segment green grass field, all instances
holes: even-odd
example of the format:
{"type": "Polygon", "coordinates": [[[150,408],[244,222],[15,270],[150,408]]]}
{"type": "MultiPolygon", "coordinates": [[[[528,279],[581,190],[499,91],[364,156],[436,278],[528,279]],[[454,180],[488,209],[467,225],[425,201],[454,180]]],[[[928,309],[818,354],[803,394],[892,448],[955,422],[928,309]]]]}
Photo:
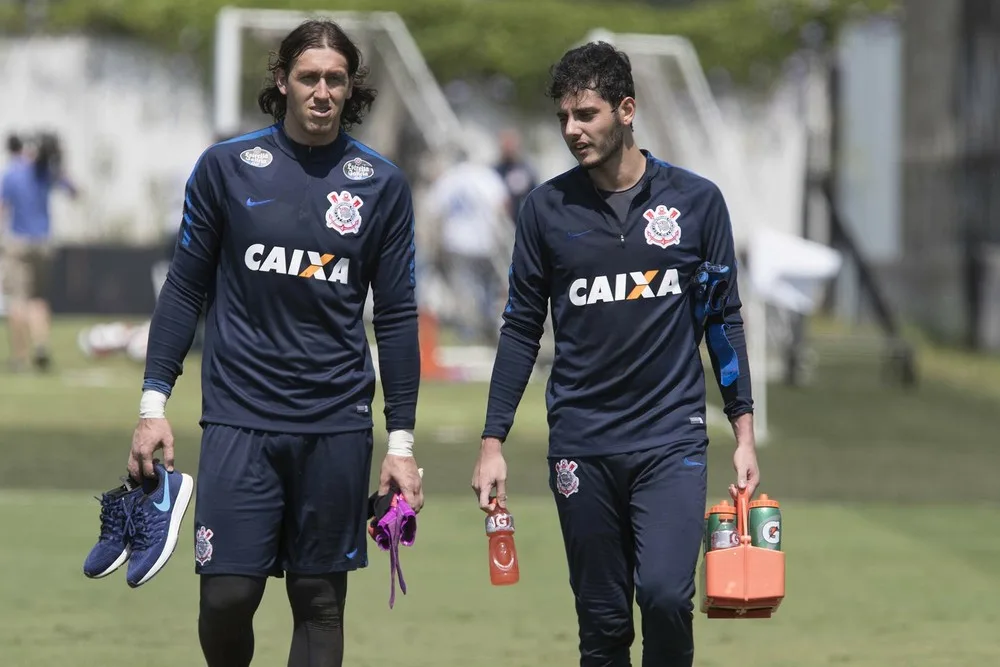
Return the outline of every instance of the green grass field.
{"type": "MultiPolygon", "coordinates": [[[[909,392],[884,385],[870,366],[839,361],[821,366],[816,384],[800,389],[770,388],[772,439],[759,451],[764,490],[783,502],[788,597],[774,619],[759,621],[715,621],[696,616],[697,666],[740,665],[748,667],[889,666],[983,666],[1000,664],[1000,640],[992,634],[1000,622],[1000,530],[1000,453],[994,429],[1000,406],[1000,361],[928,349],[922,351],[922,384],[909,392]]],[[[4,528],[0,551],[0,595],[6,613],[0,631],[0,664],[19,667],[62,666],[96,667],[137,658],[149,667],[203,664],[196,639],[197,578],[193,575],[191,509],[175,555],[164,571],[140,590],[128,589],[121,571],[102,581],[86,580],[79,568],[99,529],[95,496],[114,485],[123,468],[136,410],[142,368],[119,359],[87,361],[75,349],[74,338],[82,321],[61,320],[56,333],[56,369],[50,376],[0,376],[0,523],[4,528]]],[[[483,517],[468,486],[484,410],[486,386],[425,384],[421,390],[416,445],[427,497],[416,545],[402,554],[410,593],[388,610],[388,558],[373,549],[369,568],[351,577],[348,607],[346,665],[366,667],[394,663],[412,666],[459,667],[486,662],[514,667],[577,665],[575,618],[553,503],[546,486],[545,426],[540,385],[529,387],[508,446],[510,505],[516,517],[522,583],[502,589],[489,586],[483,517]]],[[[198,359],[192,356],[168,409],[178,442],[177,465],[185,470],[196,470],[199,435],[198,359]]],[[[258,666],[284,665],[291,625],[281,582],[273,579],[256,620],[258,666]]],[[[718,429],[710,452],[711,501],[722,498],[731,477],[731,435],[718,429]]]]}

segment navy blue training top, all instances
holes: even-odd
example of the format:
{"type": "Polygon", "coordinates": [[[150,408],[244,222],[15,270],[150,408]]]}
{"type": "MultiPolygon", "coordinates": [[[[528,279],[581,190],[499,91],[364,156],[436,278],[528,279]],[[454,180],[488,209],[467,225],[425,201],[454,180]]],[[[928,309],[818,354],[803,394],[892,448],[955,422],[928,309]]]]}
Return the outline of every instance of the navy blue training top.
{"type": "Polygon", "coordinates": [[[387,430],[413,429],[420,371],[415,293],[413,211],[410,187],[399,168],[341,131],[334,143],[317,148],[297,144],[277,125],[211,146],[200,158],[186,186],[182,223],[174,256],[151,322],[143,387],[170,394],[191,344],[203,304],[207,304],[205,341],[202,366],[203,422],[283,433],[334,433],[371,428],[375,377],[362,313],[370,286],[374,301],[374,327],[379,354],[387,430]]]}
{"type": "Polygon", "coordinates": [[[623,225],[580,167],[553,178],[531,192],[519,213],[509,281],[509,292],[491,383],[483,437],[506,438],[536,359],[547,311],[551,305],[555,353],[546,391],[550,456],[581,456],[620,453],[706,438],[705,411],[705,372],[698,349],[707,329],[718,333],[709,337],[709,353],[729,419],[752,411],[751,385],[736,277],[736,260],[730,218],[722,193],[713,182],[659,160],[644,150],[646,169],[623,225]],[[691,279],[704,261],[730,266],[732,289],[724,312],[701,322],[696,312],[696,286],[691,279]]]}

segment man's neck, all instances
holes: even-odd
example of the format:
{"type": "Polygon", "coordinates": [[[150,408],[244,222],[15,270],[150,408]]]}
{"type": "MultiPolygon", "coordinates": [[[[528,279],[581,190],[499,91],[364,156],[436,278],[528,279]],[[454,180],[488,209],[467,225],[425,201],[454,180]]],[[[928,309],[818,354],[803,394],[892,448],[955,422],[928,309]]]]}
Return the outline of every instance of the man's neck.
{"type": "Polygon", "coordinates": [[[626,190],[637,184],[644,175],[646,167],[646,158],[634,142],[626,141],[620,153],[611,157],[603,164],[593,169],[589,170],[588,174],[597,188],[606,192],[616,192],[626,190]]]}
{"type": "Polygon", "coordinates": [[[316,135],[305,132],[303,129],[293,122],[288,122],[287,117],[283,125],[286,136],[294,142],[303,146],[310,147],[316,147],[327,146],[335,142],[339,135],[339,123],[331,133],[320,135],[316,135]]]}

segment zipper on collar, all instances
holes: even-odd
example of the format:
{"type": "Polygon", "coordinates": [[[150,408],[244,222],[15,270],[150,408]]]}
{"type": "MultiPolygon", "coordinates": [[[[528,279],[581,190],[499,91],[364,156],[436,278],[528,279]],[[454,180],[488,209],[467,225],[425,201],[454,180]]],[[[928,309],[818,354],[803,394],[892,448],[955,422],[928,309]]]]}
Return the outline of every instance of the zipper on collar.
{"type": "Polygon", "coordinates": [[[617,225],[619,233],[619,243],[621,248],[625,248],[625,223],[633,211],[637,198],[646,192],[651,186],[653,176],[652,171],[654,165],[649,161],[647,155],[647,167],[640,181],[641,186],[632,200],[626,215],[626,221],[618,220],[617,216],[601,195],[591,179],[581,170],[580,176],[586,180],[590,187],[592,194],[599,206],[603,208],[606,216],[610,215],[613,220],[617,221],[617,225]]]}

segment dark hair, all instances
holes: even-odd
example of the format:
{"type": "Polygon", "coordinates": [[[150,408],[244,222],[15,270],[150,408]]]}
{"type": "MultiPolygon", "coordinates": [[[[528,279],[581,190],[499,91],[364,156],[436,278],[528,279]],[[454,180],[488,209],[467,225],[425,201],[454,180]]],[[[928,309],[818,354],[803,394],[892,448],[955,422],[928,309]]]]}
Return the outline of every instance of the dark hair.
{"type": "Polygon", "coordinates": [[[277,53],[271,53],[268,69],[269,76],[258,96],[258,104],[262,112],[271,115],[277,123],[285,118],[287,107],[287,97],[280,92],[274,79],[276,71],[281,70],[287,75],[291,70],[296,59],[309,48],[332,48],[346,58],[348,66],[348,73],[353,85],[352,95],[345,103],[340,122],[341,127],[348,131],[354,124],[361,124],[365,115],[370,108],[377,94],[376,89],[364,84],[369,69],[362,65],[360,50],[341,28],[335,22],[327,20],[308,20],[289,33],[282,41],[277,53]]]}
{"type": "Polygon", "coordinates": [[[44,180],[55,179],[62,171],[62,155],[61,144],[57,136],[48,132],[43,132],[38,136],[37,145],[37,152],[35,158],[35,168],[38,178],[44,180]]]}
{"type": "Polygon", "coordinates": [[[570,50],[550,69],[550,81],[547,92],[548,97],[558,101],[568,94],[574,95],[588,89],[595,91],[615,109],[626,97],[635,97],[635,90],[629,57],[625,53],[614,48],[611,44],[602,41],[589,43],[570,50]]]}
{"type": "Polygon", "coordinates": [[[7,139],[7,148],[8,152],[12,154],[16,154],[20,153],[23,149],[23,143],[21,139],[15,134],[10,134],[7,139]]]}

